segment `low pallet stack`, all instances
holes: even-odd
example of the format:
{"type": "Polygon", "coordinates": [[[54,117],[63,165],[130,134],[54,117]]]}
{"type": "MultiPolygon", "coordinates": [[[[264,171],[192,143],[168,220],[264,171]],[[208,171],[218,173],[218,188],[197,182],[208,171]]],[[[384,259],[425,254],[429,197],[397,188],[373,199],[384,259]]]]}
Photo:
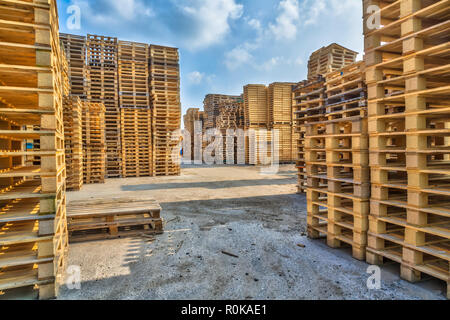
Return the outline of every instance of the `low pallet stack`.
{"type": "Polygon", "coordinates": [[[180,154],[181,148],[179,148],[181,137],[179,130],[181,125],[180,81],[179,62],[179,56],[178,49],[154,45],[150,45],[150,57],[149,61],[150,85],[153,131],[153,170],[155,176],[168,176],[180,174],[180,154]]]}
{"type": "Polygon", "coordinates": [[[3,1],[0,5],[0,14],[2,18],[0,34],[2,41],[0,48],[0,122],[2,127],[0,140],[2,144],[0,179],[1,186],[0,205],[0,298],[33,298],[46,299],[56,297],[64,272],[68,242],[66,213],[63,107],[62,102],[62,73],[63,63],[61,59],[56,1],[37,2],[15,1],[3,1]],[[24,148],[26,140],[40,140],[40,150],[24,148]],[[30,156],[40,156],[39,165],[34,166],[24,160],[30,156]]]}
{"type": "Polygon", "coordinates": [[[295,159],[293,149],[296,136],[293,129],[293,117],[292,94],[292,88],[295,83],[271,83],[268,88],[268,100],[267,104],[268,108],[268,129],[272,131],[277,129],[279,140],[277,145],[275,142],[274,150],[278,150],[278,159],[280,163],[292,163],[295,159]]]}
{"type": "Polygon", "coordinates": [[[86,95],[85,73],[86,59],[86,37],[69,34],[60,33],[60,40],[63,46],[65,52],[69,67],[70,94],[74,96],[78,96],[84,98],[86,95]]]}
{"type": "Polygon", "coordinates": [[[65,143],[65,158],[67,177],[66,182],[67,190],[77,191],[80,190],[83,184],[83,146],[82,113],[83,106],[79,97],[69,96],[71,97],[65,96],[63,99],[64,133],[65,137],[64,141],[65,143]]]}
{"type": "Polygon", "coordinates": [[[323,76],[328,73],[339,69],[355,62],[358,53],[335,43],[334,43],[326,47],[324,47],[312,53],[309,59],[308,66],[308,80],[311,80],[317,78],[317,76],[323,76]]]}
{"type": "Polygon", "coordinates": [[[267,95],[268,91],[266,85],[252,84],[244,86],[244,107],[245,129],[247,133],[246,140],[246,164],[257,165],[266,165],[271,162],[272,154],[272,135],[270,131],[268,131],[268,109],[267,105],[268,101],[267,95]]]}
{"type": "Polygon", "coordinates": [[[87,40],[86,45],[87,49],[87,65],[86,69],[87,89],[87,100],[94,103],[103,103],[106,109],[105,116],[105,128],[106,150],[107,155],[106,164],[106,178],[117,178],[121,177],[122,171],[122,163],[120,137],[121,133],[120,124],[120,115],[118,93],[118,38],[94,35],[87,35],[87,40]]]}
{"type": "Polygon", "coordinates": [[[122,158],[123,162],[122,167],[122,177],[140,177],[153,175],[152,144],[152,121],[149,98],[148,71],[149,48],[147,44],[123,41],[119,41],[118,51],[119,75],[119,100],[121,116],[121,136],[122,158]]]}
{"type": "Polygon", "coordinates": [[[368,145],[366,89],[364,82],[364,62],[359,62],[326,75],[325,80],[326,94],[325,105],[316,109],[320,116],[315,118],[313,123],[306,125],[306,151],[308,210],[308,235],[314,239],[326,234],[328,246],[336,248],[346,243],[352,247],[353,257],[364,261],[366,252],[369,208],[370,188],[368,145]]]}
{"type": "Polygon", "coordinates": [[[85,184],[105,183],[106,167],[106,154],[105,131],[105,115],[106,109],[104,105],[100,103],[86,102],[85,100],[82,107],[83,152],[83,175],[85,184]]]}
{"type": "Polygon", "coordinates": [[[370,145],[370,162],[372,177],[372,186],[367,261],[372,264],[381,264],[385,259],[397,262],[401,265],[401,277],[412,282],[420,280],[422,273],[447,282],[447,297],[450,298],[450,275],[449,271],[450,251],[450,195],[448,189],[450,178],[449,164],[450,108],[449,49],[448,36],[450,27],[448,18],[450,11],[449,0],[433,1],[405,0],[376,1],[368,0],[363,2],[365,13],[370,5],[377,5],[384,25],[372,30],[367,23],[369,16],[365,14],[364,22],[367,74],[370,145]]]}

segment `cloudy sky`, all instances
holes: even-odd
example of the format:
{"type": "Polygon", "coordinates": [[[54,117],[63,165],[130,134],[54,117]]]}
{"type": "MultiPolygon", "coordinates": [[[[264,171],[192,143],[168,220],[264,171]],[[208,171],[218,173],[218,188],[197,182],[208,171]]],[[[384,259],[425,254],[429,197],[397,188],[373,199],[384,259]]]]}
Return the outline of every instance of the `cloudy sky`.
{"type": "Polygon", "coordinates": [[[115,36],[120,39],[178,47],[180,51],[181,77],[181,92],[183,112],[190,107],[203,107],[203,97],[209,93],[216,93],[238,95],[242,93],[242,87],[249,83],[259,83],[266,84],[279,81],[297,82],[305,79],[307,74],[307,63],[309,55],[318,48],[336,42],[358,52],[363,52],[362,21],[362,1],[358,0],[103,0],[57,0],[60,19],[60,27],[62,32],[84,35],[88,33],[115,36]],[[70,20],[72,4],[80,7],[81,19],[80,29],[68,29],[74,20],[70,20]]]}

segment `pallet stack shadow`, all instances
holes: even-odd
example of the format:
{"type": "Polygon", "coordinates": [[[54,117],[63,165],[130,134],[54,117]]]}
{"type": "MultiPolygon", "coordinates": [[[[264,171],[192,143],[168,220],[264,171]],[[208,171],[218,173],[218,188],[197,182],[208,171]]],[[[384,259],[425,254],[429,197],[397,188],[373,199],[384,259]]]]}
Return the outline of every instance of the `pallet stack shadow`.
{"type": "Polygon", "coordinates": [[[274,142],[274,150],[278,150],[278,161],[281,163],[292,163],[296,158],[295,151],[298,138],[298,134],[295,132],[293,124],[293,108],[292,89],[295,84],[293,83],[271,83],[268,88],[268,100],[267,104],[268,110],[268,129],[271,131],[278,130],[278,143],[274,142]]]}
{"type": "MultiPolygon", "coordinates": [[[[203,140],[205,117],[205,113],[198,108],[189,108],[183,118],[184,120],[184,128],[189,132],[190,138],[190,154],[192,160],[199,159],[201,160],[203,156],[203,140]]],[[[186,150],[183,151],[186,153],[186,150]]]]}
{"type": "Polygon", "coordinates": [[[364,18],[366,74],[368,90],[368,102],[372,188],[367,258],[367,263],[382,264],[385,259],[397,262],[401,265],[401,277],[412,282],[419,280],[423,273],[447,282],[447,297],[450,298],[449,284],[450,238],[450,195],[448,189],[450,178],[449,164],[450,110],[450,91],[448,42],[450,9],[448,1],[421,1],[417,0],[389,1],[368,1],[363,1],[365,13],[369,5],[379,5],[381,18],[386,24],[377,29],[370,29],[367,24],[368,14],[364,18]]]}
{"type": "Polygon", "coordinates": [[[84,101],[82,104],[82,126],[83,148],[83,175],[85,184],[96,184],[105,182],[106,168],[106,162],[105,153],[106,149],[105,136],[105,115],[106,109],[103,104],[84,101]]]}
{"type": "Polygon", "coordinates": [[[268,130],[268,97],[268,90],[265,85],[257,84],[250,84],[245,86],[244,87],[244,110],[246,137],[246,164],[255,165],[265,165],[270,164],[272,156],[272,134],[268,130]]]}
{"type": "Polygon", "coordinates": [[[155,176],[167,176],[180,174],[180,164],[179,159],[180,155],[177,146],[180,142],[180,136],[179,131],[181,124],[180,82],[179,61],[179,54],[177,48],[173,48],[154,45],[150,45],[149,52],[150,57],[149,62],[150,84],[152,116],[153,148],[153,171],[155,176]]]}
{"type": "Polygon", "coordinates": [[[56,1],[34,2],[3,1],[0,5],[0,13],[2,17],[0,56],[2,63],[0,70],[0,122],[2,127],[0,140],[2,145],[0,179],[1,186],[0,205],[0,294],[2,298],[35,298],[46,299],[55,297],[63,275],[68,244],[66,212],[63,107],[62,103],[63,85],[62,72],[63,64],[58,33],[58,18],[56,1]],[[27,139],[40,140],[39,150],[29,149],[24,146],[27,139]],[[39,165],[33,166],[26,158],[40,156],[39,165]]]}
{"type": "Polygon", "coordinates": [[[364,82],[364,62],[358,62],[339,70],[327,74],[325,78],[324,89],[320,89],[322,95],[326,97],[322,102],[315,106],[310,106],[307,115],[305,142],[307,178],[308,220],[308,235],[312,238],[318,238],[326,234],[328,246],[336,248],[346,243],[352,247],[353,257],[360,260],[364,260],[366,251],[370,192],[370,184],[368,150],[367,113],[366,90],[364,82]]]}
{"type": "Polygon", "coordinates": [[[67,177],[66,182],[67,190],[77,191],[80,190],[83,184],[83,141],[82,118],[82,112],[83,106],[79,97],[69,96],[64,96],[63,101],[64,130],[65,140],[64,138],[65,146],[65,158],[67,177]]]}
{"type": "Polygon", "coordinates": [[[118,96],[118,38],[94,35],[87,35],[86,49],[87,51],[86,72],[87,90],[87,98],[89,102],[96,103],[103,103],[106,109],[105,116],[106,165],[106,178],[120,178],[122,173],[122,163],[120,137],[121,133],[120,124],[120,114],[118,96]]]}
{"type": "Polygon", "coordinates": [[[216,127],[222,138],[221,144],[218,148],[222,150],[221,156],[217,157],[222,160],[221,162],[229,164],[245,164],[245,147],[244,124],[244,112],[243,101],[228,101],[220,102],[218,107],[219,111],[219,115],[216,119],[216,127]],[[240,145],[241,149],[237,150],[240,145]]]}
{"type": "Polygon", "coordinates": [[[152,138],[152,120],[150,106],[148,79],[148,70],[149,48],[147,44],[123,41],[119,41],[119,47],[118,51],[119,57],[119,98],[121,118],[121,136],[122,158],[123,162],[122,171],[122,177],[140,177],[153,175],[152,138]]]}

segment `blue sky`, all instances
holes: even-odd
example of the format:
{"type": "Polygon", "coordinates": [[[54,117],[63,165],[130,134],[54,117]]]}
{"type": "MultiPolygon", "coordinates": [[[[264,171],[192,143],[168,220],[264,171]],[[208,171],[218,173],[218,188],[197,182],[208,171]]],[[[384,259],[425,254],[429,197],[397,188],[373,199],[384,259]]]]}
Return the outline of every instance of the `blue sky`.
{"type": "Polygon", "coordinates": [[[238,95],[242,93],[242,87],[249,83],[259,83],[266,84],[279,81],[297,82],[305,79],[307,74],[307,62],[310,54],[320,47],[336,42],[361,53],[363,49],[362,22],[362,0],[57,0],[60,19],[60,28],[62,32],[84,35],[88,33],[115,36],[122,40],[136,41],[178,47],[180,51],[181,77],[181,96],[183,113],[190,107],[202,107],[204,95],[214,93],[238,95]],[[67,23],[69,15],[66,10],[72,5],[77,5],[81,10],[81,29],[69,30],[67,23]]]}

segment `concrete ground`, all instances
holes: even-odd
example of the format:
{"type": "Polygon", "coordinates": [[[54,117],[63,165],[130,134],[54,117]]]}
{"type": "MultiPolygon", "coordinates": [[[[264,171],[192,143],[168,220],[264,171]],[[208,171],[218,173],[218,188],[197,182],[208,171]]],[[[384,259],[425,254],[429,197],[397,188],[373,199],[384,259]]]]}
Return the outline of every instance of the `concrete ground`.
{"type": "Polygon", "coordinates": [[[366,263],[352,259],[350,249],[331,249],[321,240],[311,240],[306,237],[306,196],[296,194],[296,174],[294,166],[283,166],[277,175],[262,175],[259,168],[238,166],[193,167],[183,168],[181,176],[108,180],[105,185],[87,185],[79,192],[70,192],[67,200],[102,199],[121,197],[155,198],[163,208],[162,215],[166,222],[164,234],[158,236],[153,240],[142,237],[71,244],[68,265],[79,266],[81,271],[81,290],[70,290],[64,285],[61,290],[59,299],[261,299],[444,299],[445,283],[432,279],[428,279],[418,284],[412,284],[400,279],[398,266],[394,264],[383,267],[381,276],[382,284],[380,290],[368,290],[367,283],[369,276],[366,263]],[[226,255],[223,250],[238,257],[226,255]]]}

